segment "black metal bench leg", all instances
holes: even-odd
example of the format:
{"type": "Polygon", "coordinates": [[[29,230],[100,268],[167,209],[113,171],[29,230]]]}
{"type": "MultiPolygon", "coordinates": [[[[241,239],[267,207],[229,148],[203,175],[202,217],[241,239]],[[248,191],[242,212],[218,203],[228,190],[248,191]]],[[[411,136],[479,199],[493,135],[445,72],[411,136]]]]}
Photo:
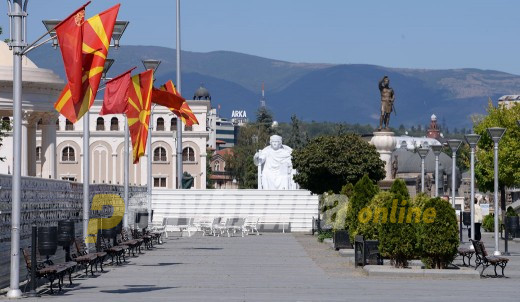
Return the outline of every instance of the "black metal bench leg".
{"type": "Polygon", "coordinates": [[[502,266],[501,264],[502,272],[502,277],[505,277],[504,272],[505,266],[506,268],[507,262],[506,264],[502,266]]]}
{"type": "Polygon", "coordinates": [[[496,269],[498,265],[499,264],[495,264],[494,267],[494,268],[495,277],[499,277],[498,276],[496,269]]]}
{"type": "Polygon", "coordinates": [[[50,284],[50,294],[53,295],[54,293],[53,286],[54,278],[49,278],[50,284]]]}
{"type": "Polygon", "coordinates": [[[91,275],[94,276],[93,267],[93,263],[90,263],[90,267],[91,275]]]}
{"type": "Polygon", "coordinates": [[[104,272],[103,265],[104,258],[105,257],[101,258],[100,263],[100,268],[101,272],[104,272]]]}
{"type": "Polygon", "coordinates": [[[71,268],[68,272],[69,280],[69,284],[72,286],[73,285],[72,280],[72,275],[71,277],[74,268],[71,268]]]}

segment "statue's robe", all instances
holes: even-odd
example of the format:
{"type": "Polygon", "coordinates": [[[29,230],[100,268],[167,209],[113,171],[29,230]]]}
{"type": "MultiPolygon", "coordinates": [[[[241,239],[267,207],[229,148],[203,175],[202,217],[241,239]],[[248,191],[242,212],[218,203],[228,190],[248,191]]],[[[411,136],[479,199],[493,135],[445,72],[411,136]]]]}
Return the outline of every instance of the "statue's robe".
{"type": "Polygon", "coordinates": [[[275,151],[271,146],[268,146],[259,152],[259,158],[262,163],[263,161],[262,170],[262,189],[275,190],[285,190],[289,189],[289,183],[291,179],[292,168],[291,157],[292,149],[284,144],[282,147],[275,151]]]}

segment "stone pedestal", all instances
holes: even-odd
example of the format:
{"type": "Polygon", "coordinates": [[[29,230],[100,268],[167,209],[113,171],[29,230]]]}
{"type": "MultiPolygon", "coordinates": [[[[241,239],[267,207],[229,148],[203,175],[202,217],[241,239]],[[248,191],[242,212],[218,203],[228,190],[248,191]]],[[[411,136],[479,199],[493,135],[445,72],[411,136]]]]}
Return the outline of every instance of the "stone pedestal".
{"type": "Polygon", "coordinates": [[[391,178],[391,173],[392,153],[396,147],[397,141],[394,136],[396,135],[392,132],[388,131],[380,131],[374,132],[370,143],[375,146],[377,150],[380,155],[381,160],[385,161],[385,169],[386,175],[385,180],[389,180],[393,178],[391,178]]]}

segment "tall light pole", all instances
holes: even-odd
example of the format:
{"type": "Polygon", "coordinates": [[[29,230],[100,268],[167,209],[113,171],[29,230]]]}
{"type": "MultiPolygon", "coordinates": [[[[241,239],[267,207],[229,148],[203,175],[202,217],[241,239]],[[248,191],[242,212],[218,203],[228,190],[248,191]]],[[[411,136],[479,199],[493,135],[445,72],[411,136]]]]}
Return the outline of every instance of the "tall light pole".
{"type": "Polygon", "coordinates": [[[503,136],[506,130],[505,128],[494,127],[490,128],[487,128],[487,131],[494,143],[494,212],[495,210],[494,217],[495,248],[494,255],[496,256],[501,255],[499,248],[499,236],[498,232],[499,226],[499,219],[498,192],[499,188],[498,179],[498,160],[499,142],[503,136]]]}
{"type": "Polygon", "coordinates": [[[460,147],[463,141],[455,139],[451,139],[453,140],[448,140],[447,142],[452,152],[452,189],[451,187],[452,193],[452,205],[454,209],[455,207],[455,203],[456,191],[455,186],[456,188],[456,160],[457,152],[460,147]]]}
{"type": "Polygon", "coordinates": [[[26,40],[25,19],[27,15],[27,0],[22,7],[22,0],[8,0],[8,4],[10,23],[10,28],[11,32],[9,45],[13,50],[13,163],[12,190],[11,227],[11,249],[10,288],[7,294],[7,298],[19,298],[23,295],[19,288],[20,234],[21,206],[21,158],[22,150],[21,146],[22,140],[22,61],[23,51],[26,45],[26,40]]]}
{"type": "MultiPolygon", "coordinates": [[[[465,139],[470,147],[470,171],[471,176],[470,193],[470,212],[471,219],[470,217],[471,229],[471,239],[475,241],[475,223],[474,210],[475,188],[475,174],[474,170],[475,158],[475,150],[478,142],[481,136],[477,134],[466,134],[465,139]]],[[[471,243],[470,248],[474,248],[471,243]]]]}
{"type": "Polygon", "coordinates": [[[441,152],[442,148],[442,145],[432,145],[431,148],[435,156],[435,197],[438,197],[439,195],[439,156],[441,152]]]}
{"type": "MultiPolygon", "coordinates": [[[[148,129],[148,140],[147,151],[148,155],[147,168],[148,179],[147,180],[147,189],[148,197],[147,202],[148,222],[151,223],[151,214],[152,192],[153,181],[152,168],[152,140],[153,118],[153,112],[155,105],[151,107],[150,117],[150,121],[148,129]]],[[[148,59],[144,60],[141,60],[146,70],[153,70],[154,74],[157,69],[161,63],[161,60],[148,59]]]]}
{"type": "Polygon", "coordinates": [[[420,147],[418,150],[418,153],[421,159],[421,193],[424,193],[424,188],[425,188],[424,184],[425,180],[425,158],[429,152],[429,148],[420,147]]]}
{"type": "MultiPolygon", "coordinates": [[[[177,90],[181,95],[181,50],[180,27],[180,0],[177,0],[176,3],[176,76],[177,90]]],[[[182,189],[183,164],[182,159],[182,122],[181,118],[177,118],[177,165],[176,169],[177,175],[177,188],[182,189]]]]}

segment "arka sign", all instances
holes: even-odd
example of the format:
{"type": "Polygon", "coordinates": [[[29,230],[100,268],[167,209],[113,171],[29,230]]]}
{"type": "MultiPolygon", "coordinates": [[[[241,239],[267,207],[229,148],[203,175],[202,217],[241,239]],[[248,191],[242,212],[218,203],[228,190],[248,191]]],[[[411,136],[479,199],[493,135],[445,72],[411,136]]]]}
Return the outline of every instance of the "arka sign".
{"type": "Polygon", "coordinates": [[[233,110],[232,113],[231,117],[234,118],[247,118],[247,114],[245,110],[233,110]]]}

